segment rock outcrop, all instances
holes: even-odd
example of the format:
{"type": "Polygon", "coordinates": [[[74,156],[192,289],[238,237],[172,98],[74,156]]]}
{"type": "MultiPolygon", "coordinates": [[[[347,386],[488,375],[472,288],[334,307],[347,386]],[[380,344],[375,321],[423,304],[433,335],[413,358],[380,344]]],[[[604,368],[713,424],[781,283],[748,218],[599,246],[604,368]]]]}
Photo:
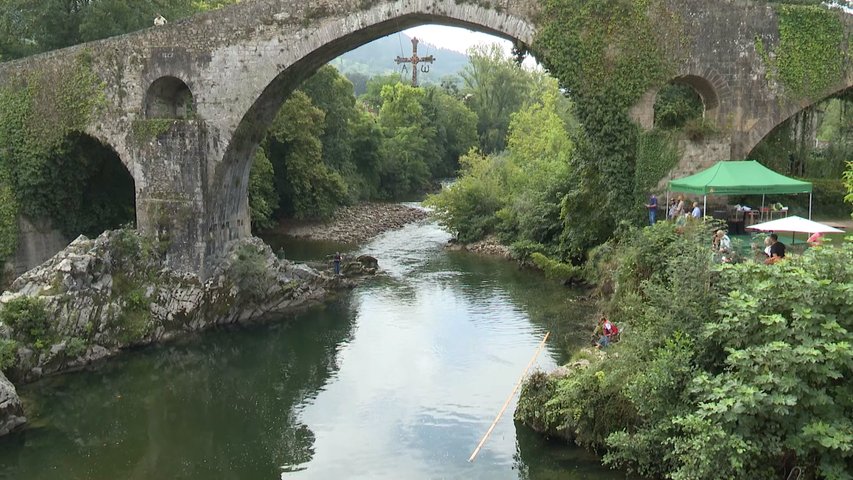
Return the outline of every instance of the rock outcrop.
{"type": "Polygon", "coordinates": [[[255,237],[237,241],[210,276],[203,281],[193,274],[179,273],[167,268],[156,243],[129,231],[110,231],[93,240],[81,236],[54,257],[15,280],[9,290],[0,297],[0,304],[7,305],[28,301],[27,308],[43,309],[49,321],[41,338],[34,338],[24,331],[33,327],[24,325],[8,325],[12,338],[20,342],[15,365],[10,371],[13,379],[28,381],[50,373],[81,366],[117,352],[122,348],[159,342],[184,333],[200,331],[216,325],[250,322],[272,313],[285,311],[322,299],[328,290],[345,282],[322,274],[308,267],[278,259],[267,245],[255,237]]]}
{"type": "Polygon", "coordinates": [[[22,405],[15,388],[13,384],[0,371],[0,436],[8,434],[26,423],[22,405]]]}
{"type": "MultiPolygon", "coordinates": [[[[77,368],[117,353],[124,348],[155,343],[218,325],[253,322],[275,313],[289,311],[320,301],[332,290],[355,286],[352,278],[330,276],[305,266],[278,259],[267,245],[257,238],[242,239],[234,243],[207,279],[169,269],[160,244],[131,230],[108,231],[93,240],[81,236],[48,261],[18,277],[0,299],[0,358],[6,352],[5,371],[13,381],[31,381],[44,375],[77,368]]],[[[6,433],[24,420],[14,389],[4,376],[0,385],[0,434],[6,433]]],[[[360,267],[352,275],[371,273],[371,269],[357,262],[360,267]]]]}
{"type": "Polygon", "coordinates": [[[507,259],[512,259],[512,254],[509,248],[499,242],[497,238],[492,235],[482,240],[467,244],[461,243],[454,239],[447,244],[446,249],[453,251],[466,251],[481,255],[507,259]]]}

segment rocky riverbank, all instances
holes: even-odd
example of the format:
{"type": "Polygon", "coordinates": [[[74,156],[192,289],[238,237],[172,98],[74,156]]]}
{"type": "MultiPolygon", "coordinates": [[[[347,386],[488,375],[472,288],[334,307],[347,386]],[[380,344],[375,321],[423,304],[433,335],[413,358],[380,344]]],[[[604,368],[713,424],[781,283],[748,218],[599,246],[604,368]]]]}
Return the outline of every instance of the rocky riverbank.
{"type": "MultiPolygon", "coordinates": [[[[375,273],[377,261],[370,256],[344,265],[345,276],[336,276],[277,258],[269,247],[258,238],[248,238],[235,242],[206,280],[192,274],[174,272],[166,266],[158,243],[132,231],[120,230],[107,232],[93,240],[81,236],[48,261],[18,278],[0,298],[0,369],[14,382],[27,382],[46,375],[77,368],[118,353],[125,348],[157,343],[220,325],[253,322],[268,318],[271,314],[291,311],[321,301],[332,291],[355,286],[354,276],[375,273]]],[[[0,435],[22,425],[23,415],[13,386],[0,376],[0,435]]]]}
{"type": "Polygon", "coordinates": [[[490,236],[482,240],[468,244],[458,242],[457,240],[453,239],[447,244],[446,249],[453,251],[465,251],[477,254],[501,258],[509,260],[514,259],[508,246],[501,244],[495,236],[490,236]]]}
{"type": "Polygon", "coordinates": [[[429,218],[429,212],[424,209],[401,204],[385,203],[365,203],[357,205],[339,208],[332,219],[326,222],[318,223],[308,223],[288,222],[275,232],[313,240],[320,240],[354,244],[366,241],[384,232],[401,228],[407,224],[429,218]]]}

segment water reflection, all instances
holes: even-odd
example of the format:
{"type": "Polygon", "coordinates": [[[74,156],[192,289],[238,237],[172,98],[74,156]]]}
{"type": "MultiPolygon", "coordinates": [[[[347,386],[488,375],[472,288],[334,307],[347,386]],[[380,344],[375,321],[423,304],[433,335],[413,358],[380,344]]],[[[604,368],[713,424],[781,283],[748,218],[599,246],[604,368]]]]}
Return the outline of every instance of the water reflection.
{"type": "Polygon", "coordinates": [[[314,435],[299,419],[301,406],[324,386],[337,368],[337,349],[351,340],[353,313],[345,301],[306,313],[285,324],[235,333],[213,332],[188,343],[134,353],[103,365],[96,370],[52,378],[20,389],[36,424],[25,432],[0,441],[0,478],[19,479],[63,478],[97,479],[204,478],[276,478],[283,467],[303,464],[312,458],[314,435]]]}

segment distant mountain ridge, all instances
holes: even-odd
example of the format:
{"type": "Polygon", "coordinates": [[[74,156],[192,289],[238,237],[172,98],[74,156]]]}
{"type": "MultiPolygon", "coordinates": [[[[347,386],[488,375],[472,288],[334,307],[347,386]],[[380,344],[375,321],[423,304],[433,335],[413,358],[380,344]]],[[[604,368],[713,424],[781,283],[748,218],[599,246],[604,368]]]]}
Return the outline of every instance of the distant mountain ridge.
{"type": "MultiPolygon", "coordinates": [[[[395,63],[396,56],[411,57],[412,53],[411,37],[401,32],[378,39],[342,55],[329,63],[345,74],[359,73],[368,77],[393,73],[401,73],[401,77],[411,78],[411,63],[402,73],[402,66],[395,63]]],[[[440,83],[442,77],[459,74],[469,62],[467,55],[450,50],[436,47],[422,40],[418,47],[418,56],[433,55],[436,59],[434,63],[429,65],[429,73],[419,72],[419,77],[422,83],[440,83]]]]}

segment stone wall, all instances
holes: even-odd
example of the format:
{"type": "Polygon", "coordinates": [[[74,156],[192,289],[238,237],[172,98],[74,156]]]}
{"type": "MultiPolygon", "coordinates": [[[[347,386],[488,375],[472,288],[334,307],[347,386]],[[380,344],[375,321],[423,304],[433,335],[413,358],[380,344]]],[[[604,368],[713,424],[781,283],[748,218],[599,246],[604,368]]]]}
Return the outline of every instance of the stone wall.
{"type": "Polygon", "coordinates": [[[18,222],[19,233],[18,238],[18,246],[14,258],[9,261],[8,268],[14,271],[15,277],[47,260],[67,246],[71,242],[64,235],[52,226],[48,220],[43,219],[34,221],[20,216],[18,222]]]}
{"type": "MultiPolygon", "coordinates": [[[[30,75],[63,71],[82,53],[91,54],[96,72],[104,82],[105,106],[97,112],[86,131],[114,149],[133,176],[137,190],[137,223],[143,231],[171,239],[169,266],[206,275],[231,240],[249,235],[249,215],[246,196],[250,163],[260,139],[285,97],[315,70],[338,55],[384,35],[429,22],[472,28],[530,45],[536,35],[536,0],[335,0],[246,0],[230,7],[129,35],[82,45],[0,65],[0,85],[25,79],[30,75]],[[195,117],[166,129],[145,115],[149,87],[163,77],[175,77],[191,91],[195,117]]],[[[778,42],[778,23],[773,8],[766,2],[746,1],[669,0],[670,9],[684,20],[685,59],[674,80],[694,82],[708,99],[713,119],[728,142],[728,155],[721,154],[718,144],[688,157],[706,162],[720,157],[741,158],[775,125],[818,98],[782,100],[778,85],[767,79],[761,58],[754,49],[756,36],[769,46],[778,42]]],[[[632,110],[633,117],[648,127],[657,87],[652,89],[632,110]]],[[[826,91],[826,95],[853,84],[853,68],[847,68],[847,77],[826,91]]],[[[845,17],[848,33],[853,31],[853,18],[845,17]]]]}

